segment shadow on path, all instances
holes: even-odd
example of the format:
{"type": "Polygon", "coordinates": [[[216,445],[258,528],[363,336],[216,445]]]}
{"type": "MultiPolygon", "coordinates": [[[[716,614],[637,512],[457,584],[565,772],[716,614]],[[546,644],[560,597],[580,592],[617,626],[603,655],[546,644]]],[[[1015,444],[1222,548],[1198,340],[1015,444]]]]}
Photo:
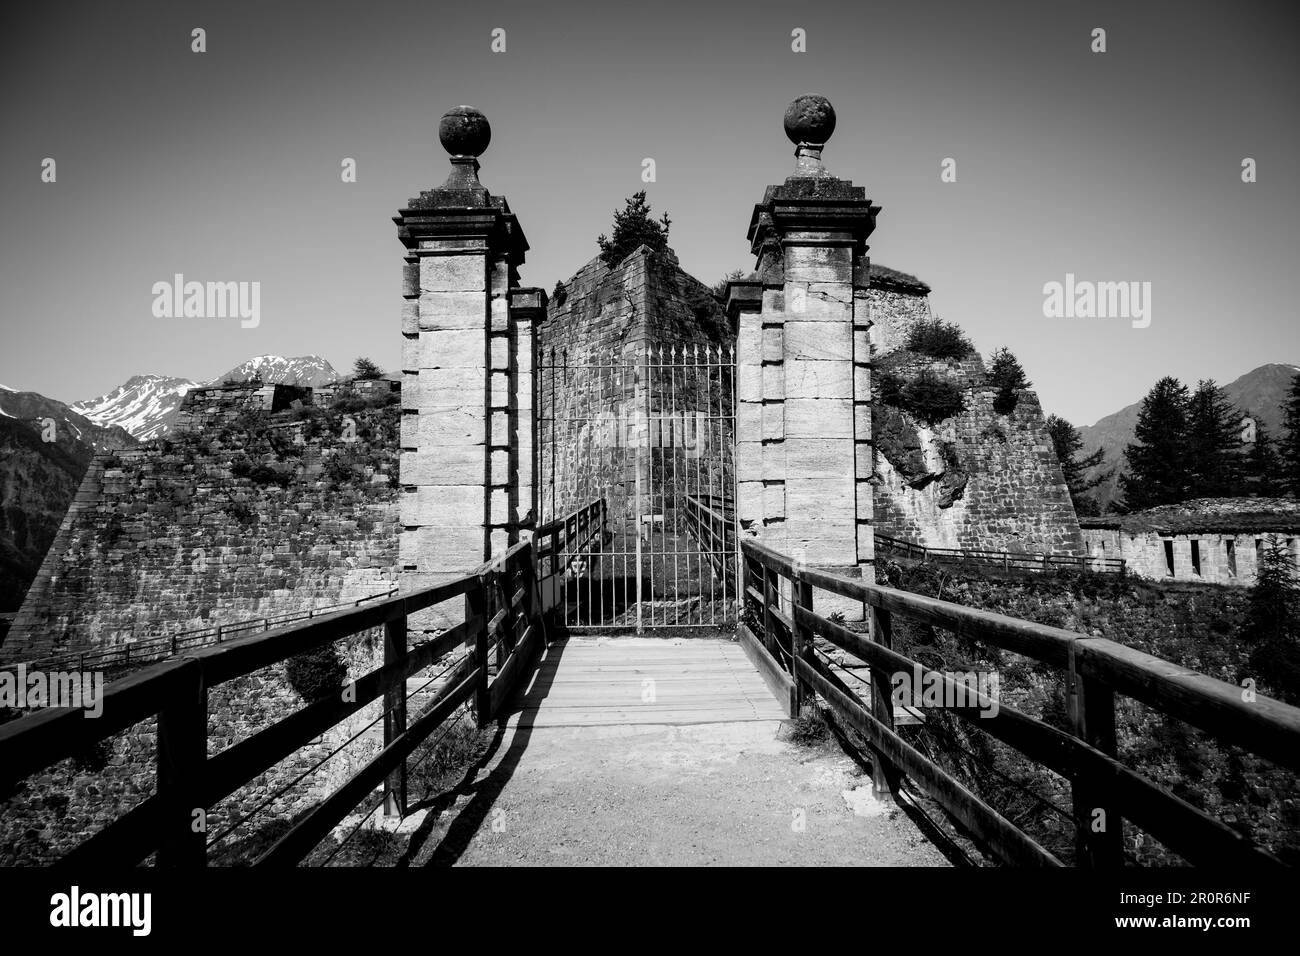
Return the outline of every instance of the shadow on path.
{"type": "Polygon", "coordinates": [[[567,644],[567,637],[558,637],[545,650],[534,667],[531,683],[525,692],[516,695],[498,717],[492,739],[485,753],[467,769],[458,784],[421,808],[430,811],[410,842],[411,848],[421,848],[428,839],[440,814],[459,797],[471,796],[457,814],[423,866],[452,866],[459,860],[488,816],[499,795],[513,775],[528,745],[538,709],[549,693],[567,644]],[[478,774],[492,762],[505,741],[508,720],[515,714],[520,715],[508,748],[489,776],[475,782],[478,774]]]}

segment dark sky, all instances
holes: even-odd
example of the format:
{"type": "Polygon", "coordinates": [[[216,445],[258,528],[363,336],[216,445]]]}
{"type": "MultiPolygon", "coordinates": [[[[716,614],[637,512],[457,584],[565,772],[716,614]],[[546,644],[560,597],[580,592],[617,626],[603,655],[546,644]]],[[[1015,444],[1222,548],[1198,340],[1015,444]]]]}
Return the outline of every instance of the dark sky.
{"type": "Polygon", "coordinates": [[[1227,381],[1265,362],[1300,362],[1295,309],[1300,198],[1297,182],[1297,3],[601,3],[583,4],[51,2],[0,11],[3,141],[0,157],[0,382],[70,401],[92,397],[143,371],[207,379],[257,353],[321,354],[342,369],[362,353],[393,369],[400,353],[400,247],[390,218],[408,197],[445,179],[447,162],[435,136],[439,115],[461,102],[483,109],[494,127],[481,178],[510,201],[532,245],[522,280],[548,289],[587,262],[620,201],[640,187],[641,159],[654,157],[659,180],[647,186],[653,206],[672,215],[671,241],[687,270],[709,283],[733,268],[752,268],[744,235],[753,203],[793,168],[780,117],[794,95],[818,91],[832,99],[840,122],[824,156],[831,171],[862,184],[881,207],[872,258],[929,281],[937,313],[964,326],[984,354],[1006,343],[1021,357],[1046,407],[1083,425],[1140,397],[1160,374],[1227,381]],[[262,282],[261,326],[245,330],[236,319],[155,319],[151,286],[179,272],[198,280],[262,282]],[[1043,285],[1070,272],[1082,279],[1152,283],[1152,325],[1138,330],[1125,320],[1043,318],[1043,285]],[[207,28],[208,53],[190,53],[192,27],[207,28]],[[1090,53],[1090,30],[1107,28],[1108,53],[1090,53]],[[340,182],[342,158],[358,160],[359,183],[340,182]],[[1240,161],[1258,160],[1259,182],[1241,183],[1240,161]],[[807,30],[808,53],[790,52],[792,28],[807,30]],[[943,158],[957,159],[958,182],[939,182],[943,158]],[[57,159],[58,183],[40,182],[40,162],[57,159]],[[507,53],[490,52],[492,28],[507,30],[507,53]]]}

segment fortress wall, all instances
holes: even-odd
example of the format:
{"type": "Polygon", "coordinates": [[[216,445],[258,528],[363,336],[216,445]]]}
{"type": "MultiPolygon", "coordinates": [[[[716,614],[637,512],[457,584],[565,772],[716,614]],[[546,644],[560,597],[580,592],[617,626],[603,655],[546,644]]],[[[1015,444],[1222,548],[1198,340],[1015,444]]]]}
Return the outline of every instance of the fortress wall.
{"type": "Polygon", "coordinates": [[[170,633],[307,610],[386,592],[394,586],[397,558],[397,408],[388,407],[346,415],[334,411],[310,422],[294,423],[291,413],[271,417],[252,413],[248,421],[264,420],[260,433],[251,435],[242,424],[179,434],[167,440],[99,457],[88,473],[65,524],[0,651],[3,660],[18,660],[121,643],[150,634],[170,633]],[[277,470],[285,475],[285,486],[268,479],[277,470]],[[342,440],[350,419],[356,440],[342,440]]]}
{"type": "Polygon", "coordinates": [[[994,389],[968,387],[966,411],[931,428],[916,424],[910,417],[878,403],[874,411],[877,441],[875,506],[877,532],[931,546],[1079,556],[1086,553],[1078,523],[1036,394],[1022,390],[1016,409],[1008,416],[993,411],[994,389]]]}
{"type": "MultiPolygon", "coordinates": [[[[393,586],[397,557],[397,407],[331,412],[312,422],[297,422],[289,415],[245,417],[224,430],[186,433],[96,461],[49,557],[49,582],[31,593],[3,650],[12,660],[124,641],[145,626],[181,630],[293,612],[386,592],[393,586]],[[231,474],[231,463],[242,459],[290,474],[286,486],[231,474]]],[[[64,760],[0,798],[0,865],[48,863],[155,791],[156,720],[137,724],[78,761],[64,760]]],[[[382,747],[382,722],[369,729],[300,783],[279,791],[373,721],[381,704],[376,701],[208,811],[207,826],[213,836],[254,809],[257,816],[231,838],[243,838],[268,823],[291,818],[331,792],[382,747]]],[[[282,663],[215,687],[209,693],[208,745],[210,756],[252,735],[303,704],[286,678],[282,663]]],[[[335,644],[352,680],[382,664],[382,631],[374,629],[335,644]]],[[[105,675],[106,683],[127,673],[120,668],[105,675]]]]}

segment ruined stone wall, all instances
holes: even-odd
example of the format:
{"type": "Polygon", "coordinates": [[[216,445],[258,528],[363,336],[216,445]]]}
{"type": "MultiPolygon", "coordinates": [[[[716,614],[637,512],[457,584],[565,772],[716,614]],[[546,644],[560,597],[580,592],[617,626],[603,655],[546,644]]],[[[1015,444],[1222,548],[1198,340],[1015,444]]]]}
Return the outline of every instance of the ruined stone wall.
{"type": "MultiPolygon", "coordinates": [[[[917,421],[909,414],[879,403],[873,408],[876,442],[876,530],[881,534],[937,547],[1080,556],[1085,553],[1081,532],[1037,397],[1031,391],[1022,391],[1013,413],[1002,415],[993,409],[994,390],[977,385],[964,388],[965,412],[931,426],[917,421]]],[[[958,382],[970,376],[970,369],[959,366],[954,370],[958,382]]]]}
{"type": "Polygon", "coordinates": [[[671,507],[678,496],[730,488],[731,339],[718,304],[703,285],[682,271],[670,249],[654,254],[644,245],[612,270],[595,258],[566,283],[564,295],[552,297],[546,318],[538,329],[540,438],[538,448],[543,520],[559,516],[603,494],[609,503],[611,520],[624,524],[635,519],[629,510],[639,467],[643,493],[661,508],[671,507]]]}
{"type": "Polygon", "coordinates": [[[1265,535],[1258,532],[1230,533],[1161,534],[1153,531],[1125,531],[1118,528],[1083,528],[1083,536],[1088,555],[1100,558],[1123,558],[1126,562],[1126,572],[1149,580],[1166,581],[1188,581],[1247,587],[1255,583],[1259,560],[1259,546],[1265,535]],[[1170,574],[1166,541],[1172,546],[1173,570],[1170,574]],[[1193,542],[1197,551],[1197,561],[1193,557],[1193,542]]]}
{"type": "Polygon", "coordinates": [[[394,586],[397,560],[397,408],[391,407],[350,412],[320,410],[299,421],[293,411],[270,417],[253,411],[221,428],[181,433],[169,439],[99,458],[88,473],[72,510],[0,652],[4,660],[16,660],[122,643],[147,634],[170,633],[332,605],[388,591],[394,586]]]}
{"type": "Polygon", "coordinates": [[[252,382],[193,388],[184,395],[173,427],[173,431],[198,431],[220,427],[236,420],[248,411],[275,412],[285,410],[296,404],[308,404],[312,402],[312,388],[279,384],[262,385],[252,382]]]}
{"type": "MultiPolygon", "coordinates": [[[[394,586],[397,557],[397,406],[370,407],[356,400],[332,410],[234,416],[222,429],[187,433],[96,460],[43,572],[44,587],[32,591],[3,649],[7,658],[18,659],[127,641],[147,629],[184,630],[331,605],[386,592],[394,586]]],[[[0,797],[0,865],[49,862],[155,791],[156,720],[139,723],[78,760],[64,760],[0,797]]],[[[256,814],[223,843],[238,842],[270,823],[291,818],[331,792],[382,747],[382,722],[365,730],[380,712],[376,701],[209,810],[207,822],[210,839],[248,814],[256,814]],[[295,779],[322,761],[321,765],[298,784],[295,779]]],[[[211,755],[247,738],[303,704],[280,663],[216,687],[209,692],[208,750],[211,755]]],[[[378,628],[336,643],[350,681],[382,664],[382,632],[378,628]]],[[[108,681],[126,674],[120,669],[105,676],[108,681]]]]}
{"type": "Polygon", "coordinates": [[[873,286],[865,292],[872,324],[870,335],[873,351],[878,356],[904,348],[912,329],[917,323],[932,318],[927,296],[914,291],[903,292],[891,287],[880,288],[875,286],[876,277],[873,270],[873,286]]]}

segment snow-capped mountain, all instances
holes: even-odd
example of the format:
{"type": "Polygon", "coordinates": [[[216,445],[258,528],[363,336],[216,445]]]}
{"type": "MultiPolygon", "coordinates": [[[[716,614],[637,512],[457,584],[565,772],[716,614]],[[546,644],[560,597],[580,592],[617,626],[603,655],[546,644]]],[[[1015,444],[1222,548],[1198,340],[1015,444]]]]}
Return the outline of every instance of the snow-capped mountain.
{"type": "Polygon", "coordinates": [[[119,425],[137,439],[147,441],[166,434],[185,393],[199,383],[186,379],[152,375],[137,375],[107,394],[92,400],[74,403],[70,408],[101,425],[119,425]]]}
{"type": "Polygon", "coordinates": [[[313,355],[288,358],[261,354],[206,382],[155,375],[137,375],[104,396],[73,404],[71,408],[92,421],[106,426],[119,425],[141,442],[161,437],[169,433],[185,393],[190,389],[200,385],[246,381],[257,378],[267,384],[288,384],[315,387],[337,381],[340,375],[325,359],[313,355]]]}
{"type": "Polygon", "coordinates": [[[285,384],[314,387],[333,383],[341,377],[328,361],[318,356],[312,355],[288,358],[274,355],[261,355],[248,360],[213,380],[212,383],[246,381],[257,377],[267,384],[285,384]]]}

